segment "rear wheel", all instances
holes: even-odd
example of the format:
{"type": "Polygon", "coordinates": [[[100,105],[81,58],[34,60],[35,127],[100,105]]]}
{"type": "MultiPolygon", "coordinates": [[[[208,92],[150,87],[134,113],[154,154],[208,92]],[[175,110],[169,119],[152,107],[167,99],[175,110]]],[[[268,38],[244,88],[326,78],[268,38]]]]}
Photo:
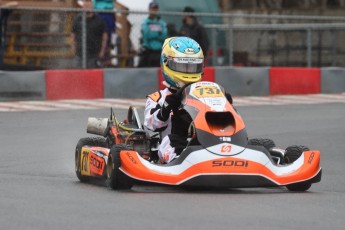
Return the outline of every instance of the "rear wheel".
{"type": "Polygon", "coordinates": [[[282,164],[284,160],[283,155],[281,152],[272,150],[276,146],[273,140],[269,139],[261,138],[257,138],[253,139],[250,139],[248,142],[249,145],[259,146],[263,146],[270,154],[272,158],[276,164],[282,164]]]}
{"type": "Polygon", "coordinates": [[[276,147],[276,146],[273,140],[269,139],[261,138],[253,138],[255,139],[251,139],[248,141],[248,145],[263,146],[268,151],[270,151],[271,148],[276,147]]]}
{"type": "MultiPolygon", "coordinates": [[[[301,146],[296,145],[292,146],[288,146],[290,147],[286,148],[286,152],[284,158],[284,162],[287,164],[293,163],[294,162],[301,156],[304,151],[309,151],[309,148],[305,146],[301,146]]],[[[304,191],[308,190],[311,186],[311,183],[301,182],[299,183],[291,184],[286,186],[288,190],[293,191],[304,191]]]]}
{"type": "Polygon", "coordinates": [[[75,171],[78,178],[81,182],[88,182],[90,177],[81,175],[81,151],[82,147],[87,145],[90,146],[95,146],[107,148],[108,147],[106,139],[101,137],[89,137],[85,138],[81,138],[78,142],[75,151],[75,171]]]}
{"type": "Polygon", "coordinates": [[[133,186],[132,181],[132,179],[125,174],[119,169],[121,165],[120,153],[121,151],[126,149],[126,145],[115,145],[111,148],[110,152],[107,165],[107,176],[106,185],[115,190],[122,190],[129,189],[133,186]]]}

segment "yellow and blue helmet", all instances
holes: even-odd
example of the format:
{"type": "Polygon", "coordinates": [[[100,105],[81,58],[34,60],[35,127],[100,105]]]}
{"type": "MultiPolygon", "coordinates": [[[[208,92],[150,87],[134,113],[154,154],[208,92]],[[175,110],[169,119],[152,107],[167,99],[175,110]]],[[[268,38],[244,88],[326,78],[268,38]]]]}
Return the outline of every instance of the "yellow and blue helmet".
{"type": "Polygon", "coordinates": [[[165,81],[169,84],[174,87],[179,88],[186,84],[200,81],[202,77],[203,73],[204,61],[204,56],[201,48],[199,44],[194,40],[190,38],[186,37],[172,37],[166,39],[164,43],[162,48],[161,59],[161,65],[163,77],[165,81]]]}

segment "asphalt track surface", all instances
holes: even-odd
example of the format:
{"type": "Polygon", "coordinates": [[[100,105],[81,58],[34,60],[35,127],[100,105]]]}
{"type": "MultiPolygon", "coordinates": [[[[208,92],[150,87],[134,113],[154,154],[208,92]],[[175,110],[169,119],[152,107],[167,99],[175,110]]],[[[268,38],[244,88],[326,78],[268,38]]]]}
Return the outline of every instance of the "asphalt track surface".
{"type": "MultiPolygon", "coordinates": [[[[43,229],[117,229],[281,229],[344,229],[345,219],[345,145],[345,105],[338,103],[331,104],[240,107],[239,110],[246,122],[249,136],[272,138],[279,147],[286,147],[293,144],[305,145],[321,151],[321,164],[323,168],[322,182],[313,185],[309,191],[304,193],[292,193],[283,188],[265,188],[221,190],[189,190],[169,187],[147,186],[134,186],[131,191],[114,191],[100,185],[80,183],[74,173],[74,148],[79,138],[86,136],[86,121],[89,116],[108,117],[108,109],[95,110],[76,110],[64,111],[0,113],[0,229],[43,229]]],[[[125,117],[126,110],[117,110],[116,113],[120,119],[125,117]]]]}

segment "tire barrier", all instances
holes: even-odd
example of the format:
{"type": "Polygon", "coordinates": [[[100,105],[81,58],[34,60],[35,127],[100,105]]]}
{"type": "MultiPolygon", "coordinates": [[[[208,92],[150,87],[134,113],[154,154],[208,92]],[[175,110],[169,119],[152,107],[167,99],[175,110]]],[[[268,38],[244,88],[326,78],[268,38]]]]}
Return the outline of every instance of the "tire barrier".
{"type": "Polygon", "coordinates": [[[0,71],[0,101],[5,101],[10,100],[8,101],[19,100],[42,100],[46,99],[46,92],[45,75],[45,71],[34,71],[30,72],[16,71],[0,71]]]}
{"type": "Polygon", "coordinates": [[[270,76],[269,82],[270,84],[270,95],[283,94],[316,94],[320,93],[320,68],[280,68],[272,67],[269,74],[270,76]]]}
{"type": "Polygon", "coordinates": [[[345,92],[345,68],[330,67],[328,68],[321,68],[321,93],[340,93],[345,92]]]}
{"type": "Polygon", "coordinates": [[[157,68],[143,68],[139,69],[133,68],[131,69],[104,69],[104,98],[145,98],[147,95],[156,91],[158,86],[157,77],[157,68]]]}
{"type": "Polygon", "coordinates": [[[103,70],[99,69],[93,70],[46,70],[46,95],[48,100],[67,99],[92,99],[105,97],[104,96],[103,70]]]}
{"type": "Polygon", "coordinates": [[[270,92],[269,89],[269,68],[258,68],[254,67],[242,68],[219,67],[221,68],[216,68],[215,73],[215,81],[224,87],[227,92],[231,92],[232,96],[268,96],[270,92]]]}
{"type": "MultiPolygon", "coordinates": [[[[126,69],[65,70],[29,71],[16,72],[6,71],[0,71],[0,101],[17,100],[43,100],[76,99],[117,98],[145,98],[146,95],[164,87],[161,83],[163,79],[160,68],[129,68],[126,69]]],[[[267,67],[206,67],[203,80],[208,81],[214,81],[220,84],[229,92],[234,96],[264,96],[282,94],[308,94],[331,93],[341,93],[345,92],[345,68],[289,68],[267,67]]]]}

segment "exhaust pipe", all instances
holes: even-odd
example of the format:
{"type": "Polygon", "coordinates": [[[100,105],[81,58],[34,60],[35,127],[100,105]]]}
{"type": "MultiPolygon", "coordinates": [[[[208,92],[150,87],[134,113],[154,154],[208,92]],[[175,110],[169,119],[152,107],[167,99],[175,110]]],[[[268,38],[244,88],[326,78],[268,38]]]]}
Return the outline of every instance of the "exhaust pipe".
{"type": "Polygon", "coordinates": [[[88,118],[87,127],[87,133],[99,135],[104,136],[106,135],[106,131],[108,126],[109,119],[107,118],[98,118],[90,117],[88,118]]]}

